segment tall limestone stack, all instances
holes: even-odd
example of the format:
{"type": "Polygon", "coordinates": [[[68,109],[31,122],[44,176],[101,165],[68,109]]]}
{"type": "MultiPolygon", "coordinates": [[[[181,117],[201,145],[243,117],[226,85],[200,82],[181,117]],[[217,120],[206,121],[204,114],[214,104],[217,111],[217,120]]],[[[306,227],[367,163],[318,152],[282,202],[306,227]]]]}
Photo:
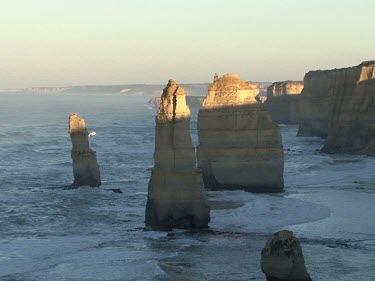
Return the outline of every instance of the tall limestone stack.
{"type": "Polygon", "coordinates": [[[332,82],[331,75],[332,77],[332,71],[325,71],[319,70],[317,71],[311,71],[307,73],[304,78],[304,87],[300,96],[300,124],[297,136],[310,137],[327,137],[328,131],[328,117],[330,98],[330,90],[332,82]]]}
{"type": "Polygon", "coordinates": [[[85,124],[85,121],[74,113],[71,113],[69,119],[69,130],[72,143],[71,157],[73,161],[73,167],[74,181],[72,185],[74,187],[84,186],[99,187],[101,184],[101,180],[99,167],[96,156],[96,152],[89,148],[89,134],[85,124]]]}
{"type": "Polygon", "coordinates": [[[289,124],[298,124],[300,112],[299,111],[299,106],[300,94],[304,87],[303,81],[284,81],[282,82],[276,82],[271,85],[267,88],[267,99],[265,104],[273,120],[278,123],[289,124]]]}
{"type": "Polygon", "coordinates": [[[240,189],[253,192],[278,192],[283,190],[283,171],[284,165],[282,141],[279,126],[271,120],[264,105],[256,101],[251,88],[248,83],[242,81],[237,74],[226,74],[208,87],[208,94],[198,115],[198,123],[199,145],[197,149],[198,165],[203,171],[205,186],[212,189],[240,189]]]}
{"type": "Polygon", "coordinates": [[[303,255],[299,240],[292,234],[294,233],[285,229],[274,234],[267,242],[261,253],[261,268],[267,279],[267,281],[312,281],[306,269],[303,255]]]}
{"type": "Polygon", "coordinates": [[[195,149],[192,144],[190,133],[190,112],[189,108],[186,104],[186,91],[174,81],[169,79],[168,86],[164,89],[156,118],[154,165],[149,182],[145,224],[153,228],[198,228],[207,227],[210,218],[208,205],[205,193],[201,170],[196,167],[195,149]]]}
{"type": "Polygon", "coordinates": [[[332,83],[330,94],[331,98],[329,113],[329,125],[328,123],[329,132],[324,146],[323,151],[330,153],[361,153],[371,155],[375,155],[375,61],[367,61],[355,67],[333,70],[331,75],[332,83]]]}

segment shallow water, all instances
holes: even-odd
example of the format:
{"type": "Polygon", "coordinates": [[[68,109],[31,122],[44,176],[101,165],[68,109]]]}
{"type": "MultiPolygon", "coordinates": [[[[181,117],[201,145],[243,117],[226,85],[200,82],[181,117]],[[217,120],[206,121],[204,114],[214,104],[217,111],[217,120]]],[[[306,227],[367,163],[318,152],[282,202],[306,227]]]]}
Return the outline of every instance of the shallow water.
{"type": "MultiPolygon", "coordinates": [[[[155,111],[144,106],[151,95],[137,96],[86,94],[24,95],[0,94],[0,280],[237,280],[266,280],[259,267],[260,252],[270,234],[280,229],[291,229],[301,239],[307,267],[314,280],[375,280],[375,221],[373,217],[375,210],[375,158],[362,156],[342,155],[330,156],[317,152],[323,141],[317,138],[296,138],[297,126],[281,126],[285,153],[285,193],[276,195],[254,194],[239,191],[207,192],[212,207],[210,231],[196,232],[178,230],[169,233],[144,230],[144,212],[147,194],[147,186],[153,162],[155,111]],[[99,189],[83,188],[76,190],[62,190],[73,181],[70,154],[71,145],[68,130],[68,117],[71,112],[76,112],[85,119],[89,129],[97,132],[96,136],[90,139],[92,148],[96,150],[104,185],[99,189]],[[124,193],[117,194],[103,189],[120,188],[124,193]]],[[[192,120],[192,139],[197,144],[196,120],[192,120]]]]}

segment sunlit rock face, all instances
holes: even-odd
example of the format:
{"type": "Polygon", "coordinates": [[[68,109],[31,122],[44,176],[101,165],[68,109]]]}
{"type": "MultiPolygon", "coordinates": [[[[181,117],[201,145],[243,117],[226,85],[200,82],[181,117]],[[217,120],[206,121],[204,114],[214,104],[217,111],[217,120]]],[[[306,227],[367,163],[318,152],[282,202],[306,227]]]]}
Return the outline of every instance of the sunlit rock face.
{"type": "Polygon", "coordinates": [[[101,184],[101,180],[99,167],[96,156],[96,152],[89,148],[89,143],[88,130],[87,130],[84,119],[80,118],[75,113],[71,113],[69,119],[69,129],[72,145],[71,157],[73,161],[73,167],[74,181],[72,185],[74,187],[84,186],[99,187],[101,184]]]}
{"type": "Polygon", "coordinates": [[[254,98],[257,98],[258,94],[259,96],[260,90],[259,85],[257,83],[251,82],[246,82],[250,87],[253,94],[254,98]]]}
{"type": "Polygon", "coordinates": [[[333,70],[331,72],[331,87],[330,94],[331,98],[329,112],[328,136],[324,146],[323,151],[330,153],[361,153],[371,155],[375,155],[375,61],[369,61],[361,64],[355,67],[333,70]]]}
{"type": "Polygon", "coordinates": [[[299,81],[284,81],[282,82],[276,82],[267,88],[267,99],[265,105],[273,120],[278,123],[287,124],[299,124],[299,115],[300,117],[299,106],[300,94],[304,86],[303,82],[299,81]]]}
{"type": "Polygon", "coordinates": [[[284,230],[274,234],[267,242],[261,253],[261,268],[267,279],[267,281],[312,281],[306,269],[303,255],[299,240],[295,237],[291,231],[284,230]]]}
{"type": "Polygon", "coordinates": [[[192,144],[190,133],[190,112],[189,108],[186,104],[186,91],[174,81],[169,79],[168,86],[164,89],[156,118],[154,168],[152,171],[148,189],[148,200],[146,208],[146,225],[155,228],[198,228],[207,227],[210,218],[209,213],[209,209],[205,193],[201,170],[196,167],[195,149],[192,144]]]}
{"type": "Polygon", "coordinates": [[[254,192],[277,192],[283,190],[283,169],[284,165],[282,141],[279,127],[271,119],[264,105],[256,101],[251,87],[234,74],[226,74],[209,86],[208,94],[198,115],[198,123],[199,145],[197,149],[198,165],[203,171],[205,186],[211,189],[241,189],[254,192]]]}

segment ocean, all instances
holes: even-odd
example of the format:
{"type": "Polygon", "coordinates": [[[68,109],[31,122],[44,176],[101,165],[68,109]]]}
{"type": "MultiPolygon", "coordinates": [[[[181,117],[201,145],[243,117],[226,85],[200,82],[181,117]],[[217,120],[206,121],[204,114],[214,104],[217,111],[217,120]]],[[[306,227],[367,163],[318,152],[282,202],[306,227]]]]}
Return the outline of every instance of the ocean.
{"type": "MultiPolygon", "coordinates": [[[[320,153],[323,139],[296,137],[298,126],[281,125],[285,155],[285,192],[278,194],[254,194],[241,191],[207,191],[211,211],[210,229],[201,231],[175,230],[168,232],[144,230],[144,215],[147,196],[147,186],[153,164],[155,108],[145,106],[152,93],[140,95],[85,93],[25,94],[21,93],[1,93],[0,98],[0,281],[36,281],[65,280],[69,281],[116,280],[192,281],[199,280],[266,280],[260,268],[260,252],[273,232],[284,229],[292,230],[301,241],[307,269],[313,280],[358,281],[375,280],[375,158],[355,155],[328,155],[320,153]],[[102,188],[63,189],[73,181],[70,137],[68,131],[68,117],[72,111],[85,119],[88,129],[97,133],[90,141],[91,148],[96,151],[102,178],[102,188]],[[118,194],[105,189],[118,188],[124,193],[118,194]]],[[[191,131],[193,142],[197,145],[196,110],[192,110],[191,131]]]]}

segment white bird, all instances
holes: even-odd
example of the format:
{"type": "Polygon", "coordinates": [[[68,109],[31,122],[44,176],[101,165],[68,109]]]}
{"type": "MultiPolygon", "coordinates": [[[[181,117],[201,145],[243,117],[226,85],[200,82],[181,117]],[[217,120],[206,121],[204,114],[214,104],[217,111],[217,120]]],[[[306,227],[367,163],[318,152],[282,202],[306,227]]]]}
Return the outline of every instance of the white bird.
{"type": "Polygon", "coordinates": [[[88,135],[88,137],[95,136],[96,134],[96,132],[90,132],[88,135]]]}

